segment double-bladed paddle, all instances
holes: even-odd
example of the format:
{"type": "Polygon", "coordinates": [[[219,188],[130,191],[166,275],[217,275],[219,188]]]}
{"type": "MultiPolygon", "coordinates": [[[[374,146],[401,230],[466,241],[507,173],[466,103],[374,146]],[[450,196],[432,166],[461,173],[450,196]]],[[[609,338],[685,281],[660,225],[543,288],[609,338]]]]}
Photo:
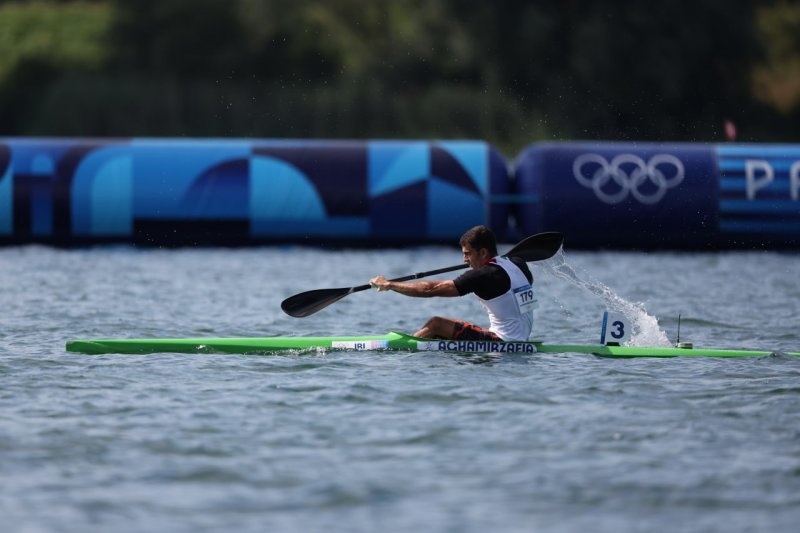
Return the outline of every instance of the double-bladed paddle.
{"type": "MultiPolygon", "coordinates": [[[[367,284],[348,288],[317,289],[297,294],[285,299],[281,304],[282,310],[289,315],[295,317],[307,317],[332,304],[350,294],[370,289],[372,285],[367,284]]],[[[559,232],[545,232],[530,236],[520,242],[504,255],[507,256],[520,258],[528,262],[544,260],[553,256],[560,248],[563,242],[563,235],[559,232]]],[[[390,281],[407,281],[467,268],[467,262],[458,265],[430,271],[422,272],[394,279],[390,281]]]]}

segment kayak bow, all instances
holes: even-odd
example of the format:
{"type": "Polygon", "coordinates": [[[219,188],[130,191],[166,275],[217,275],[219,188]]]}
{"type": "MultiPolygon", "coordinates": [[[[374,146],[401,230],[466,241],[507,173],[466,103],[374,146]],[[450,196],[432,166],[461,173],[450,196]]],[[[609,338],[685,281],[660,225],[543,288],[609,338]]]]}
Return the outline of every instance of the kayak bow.
{"type": "MultiPolygon", "coordinates": [[[[776,354],[770,351],[723,349],[710,349],[686,347],[653,347],[569,344],[550,344],[537,341],[523,342],[463,341],[423,339],[397,332],[391,332],[385,335],[326,337],[209,338],[139,339],[116,339],[74,340],[66,343],[67,351],[93,355],[100,354],[200,353],[257,354],[340,351],[390,351],[470,353],[559,354],[567,353],[588,354],[614,358],[691,356],[698,357],[762,357],[776,354]]],[[[800,357],[800,352],[780,352],[786,355],[800,357]]]]}

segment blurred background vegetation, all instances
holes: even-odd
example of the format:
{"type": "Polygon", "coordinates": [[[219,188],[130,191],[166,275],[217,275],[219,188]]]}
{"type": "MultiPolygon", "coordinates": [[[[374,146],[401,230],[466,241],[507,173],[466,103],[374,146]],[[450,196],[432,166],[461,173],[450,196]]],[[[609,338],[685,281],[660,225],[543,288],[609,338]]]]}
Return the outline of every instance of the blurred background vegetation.
{"type": "Polygon", "coordinates": [[[499,0],[495,2],[468,0],[154,0],[0,1],[0,136],[195,136],[303,138],[474,138],[487,140],[510,156],[533,141],[571,139],[722,142],[726,137],[722,126],[727,119],[736,124],[739,141],[797,141],[800,115],[800,3],[789,1],[672,0],[658,3],[627,0],[608,2],[499,0]]]}

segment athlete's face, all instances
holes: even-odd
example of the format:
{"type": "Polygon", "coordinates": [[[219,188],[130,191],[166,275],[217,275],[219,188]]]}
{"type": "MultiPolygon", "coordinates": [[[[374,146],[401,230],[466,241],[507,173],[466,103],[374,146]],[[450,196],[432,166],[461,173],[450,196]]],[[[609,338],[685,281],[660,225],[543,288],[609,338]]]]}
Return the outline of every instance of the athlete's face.
{"type": "Polygon", "coordinates": [[[489,250],[484,248],[482,249],[474,249],[468,244],[462,245],[462,251],[465,263],[469,264],[470,267],[474,269],[481,267],[490,259],[489,254],[489,250]]]}

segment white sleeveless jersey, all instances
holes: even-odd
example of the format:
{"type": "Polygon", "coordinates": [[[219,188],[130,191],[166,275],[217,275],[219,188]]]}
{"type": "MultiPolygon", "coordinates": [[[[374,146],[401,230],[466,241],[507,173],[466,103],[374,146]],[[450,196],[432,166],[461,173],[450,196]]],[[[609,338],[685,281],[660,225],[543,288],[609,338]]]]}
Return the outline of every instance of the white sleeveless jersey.
{"type": "Polygon", "coordinates": [[[499,336],[503,341],[527,341],[531,335],[533,324],[533,310],[536,304],[532,286],[520,268],[508,259],[498,256],[493,259],[493,262],[503,268],[511,279],[510,290],[491,300],[485,300],[478,298],[487,311],[490,319],[490,330],[499,336]]]}

